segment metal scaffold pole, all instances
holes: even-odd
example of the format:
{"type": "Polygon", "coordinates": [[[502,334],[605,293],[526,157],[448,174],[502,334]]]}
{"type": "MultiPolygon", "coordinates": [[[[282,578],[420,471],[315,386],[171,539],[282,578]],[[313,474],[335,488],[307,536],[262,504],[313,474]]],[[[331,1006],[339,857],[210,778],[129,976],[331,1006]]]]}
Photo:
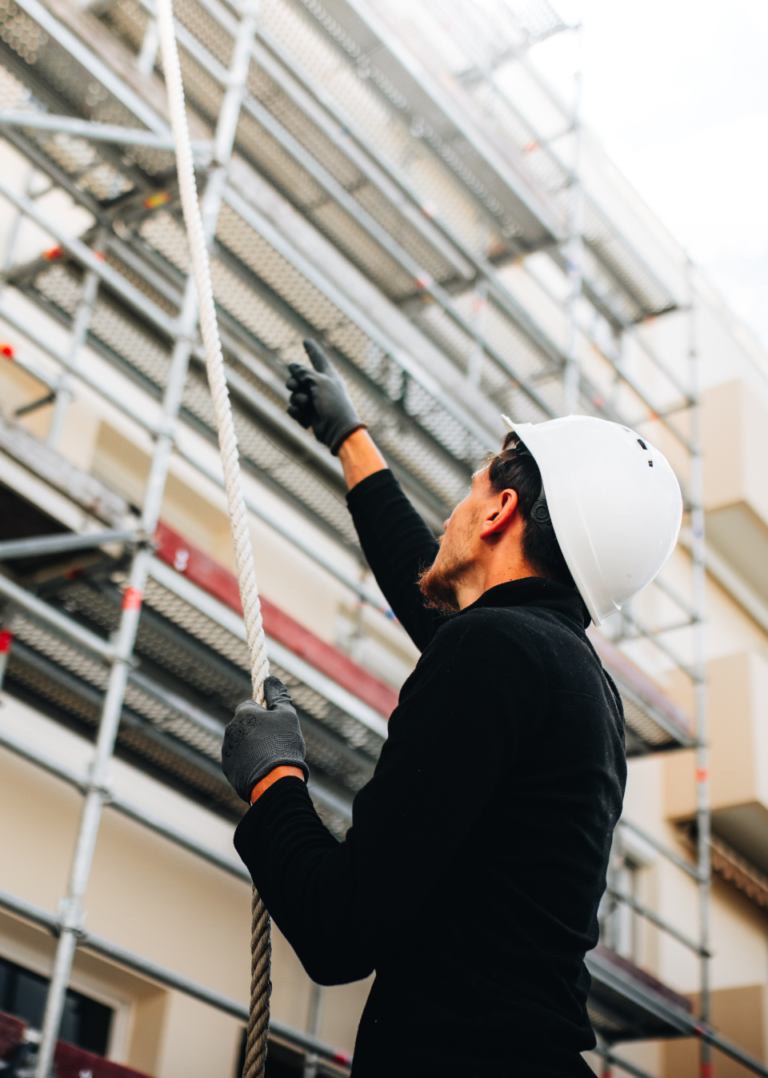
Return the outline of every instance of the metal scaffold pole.
{"type": "MultiPolygon", "coordinates": [[[[698,846],[701,987],[700,992],[700,1014],[703,1024],[710,1022],[710,923],[711,867],[710,839],[711,827],[705,637],[706,572],[701,408],[698,397],[699,364],[698,360],[696,296],[693,265],[689,261],[687,269],[689,303],[688,310],[688,355],[691,407],[691,427],[690,486],[691,550],[693,566],[694,652],[694,672],[696,739],[697,842],[698,846]]],[[[700,1078],[712,1078],[713,1070],[711,1045],[703,1038],[700,1044],[700,1078]]]]}
{"type": "MultiPolygon", "coordinates": [[[[313,982],[311,986],[306,1026],[307,1034],[317,1038],[320,1034],[324,1011],[326,988],[313,982]]],[[[317,1078],[318,1070],[318,1056],[314,1053],[308,1053],[304,1060],[303,1078],[317,1078]]]]}
{"type": "MultiPolygon", "coordinates": [[[[100,280],[96,272],[91,269],[84,273],[78,304],[73,319],[68,356],[71,370],[65,373],[56,392],[54,406],[47,437],[47,444],[52,448],[58,448],[69,408],[74,392],[74,376],[72,371],[76,371],[80,363],[81,353],[86,342],[94,309],[97,301],[100,280]]],[[[93,251],[100,258],[104,258],[105,231],[100,229],[93,251]]]]}
{"type": "Polygon", "coordinates": [[[574,101],[572,117],[573,141],[573,156],[570,186],[570,209],[569,232],[567,244],[567,266],[569,282],[569,291],[566,310],[567,328],[564,380],[564,415],[578,414],[580,392],[579,339],[578,313],[582,293],[584,192],[581,174],[581,161],[583,134],[582,128],[583,62],[583,29],[580,23],[575,29],[577,40],[577,65],[574,77],[574,101]]]}
{"type": "MultiPolygon", "coordinates": [[[[84,902],[108,786],[109,770],[118,730],[152,551],[147,543],[139,546],[133,558],[124,595],[120,623],[114,640],[114,654],[89,776],[67,893],[61,904],[61,927],[46,1005],[40,1046],[35,1071],[35,1078],[50,1078],[75,949],[84,924],[84,902]]],[[[190,270],[176,327],[176,335],[142,510],[141,528],[146,536],[153,535],[158,524],[189,360],[197,325],[198,299],[193,276],[190,270]]],[[[217,123],[213,159],[201,203],[206,239],[212,239],[219,213],[240,110],[243,101],[256,28],[257,3],[244,7],[231,64],[229,82],[217,123]]]]}

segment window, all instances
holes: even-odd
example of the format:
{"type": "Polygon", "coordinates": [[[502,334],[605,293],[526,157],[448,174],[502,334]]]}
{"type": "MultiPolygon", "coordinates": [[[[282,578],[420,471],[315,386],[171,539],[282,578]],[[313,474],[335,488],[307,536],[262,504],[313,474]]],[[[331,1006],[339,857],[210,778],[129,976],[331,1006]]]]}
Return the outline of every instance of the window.
{"type": "MultiPolygon", "coordinates": [[[[78,1047],[102,1056],[107,1052],[113,1012],[109,1007],[68,988],[60,1032],[60,1039],[78,1047]]],[[[0,1010],[24,1020],[32,1029],[41,1030],[49,980],[42,976],[0,957],[0,1010]]]]}
{"type": "Polygon", "coordinates": [[[625,958],[639,965],[643,963],[647,945],[646,920],[626,902],[616,897],[616,893],[622,895],[644,907],[652,906],[651,896],[652,892],[649,871],[656,861],[657,854],[647,841],[627,826],[620,825],[615,835],[608,870],[607,884],[615,893],[604,895],[599,912],[601,942],[625,958]]]}
{"type": "MultiPolygon", "coordinates": [[[[606,943],[621,956],[637,963],[640,958],[641,917],[626,903],[619,901],[613,906],[605,929],[606,943]]],[[[611,885],[620,893],[640,902],[641,867],[625,855],[615,859],[611,874],[611,885]]]]}

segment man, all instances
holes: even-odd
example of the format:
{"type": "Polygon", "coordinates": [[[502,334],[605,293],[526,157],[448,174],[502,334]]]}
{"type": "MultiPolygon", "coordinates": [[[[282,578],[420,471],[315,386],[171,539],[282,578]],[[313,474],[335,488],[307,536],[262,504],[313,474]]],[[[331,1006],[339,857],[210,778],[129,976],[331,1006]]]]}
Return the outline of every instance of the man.
{"type": "Polygon", "coordinates": [[[439,545],[403,493],[355,411],[342,380],[314,342],[304,343],[314,369],[291,365],[289,413],[339,456],[349,488],[348,503],[367,560],[400,622],[423,654],[401,691],[374,776],[354,800],[352,828],[340,844],[312,808],[299,722],[284,686],[273,677],[266,684],[267,709],[245,702],[226,732],[222,766],[237,792],[253,805],[237,829],[235,843],[269,911],[315,982],[338,985],[377,973],[359,1028],[352,1070],[355,1078],[407,1076],[566,1078],[592,1074],[580,1054],[595,1044],[586,1009],[589,981],[583,955],[598,942],[597,911],[626,780],[622,702],[584,632],[592,614],[598,620],[655,575],[673,548],[680,522],[680,491],[664,457],[629,430],[598,420],[565,419],[508,433],[502,450],[474,475],[470,492],[454,511],[439,545]]]}

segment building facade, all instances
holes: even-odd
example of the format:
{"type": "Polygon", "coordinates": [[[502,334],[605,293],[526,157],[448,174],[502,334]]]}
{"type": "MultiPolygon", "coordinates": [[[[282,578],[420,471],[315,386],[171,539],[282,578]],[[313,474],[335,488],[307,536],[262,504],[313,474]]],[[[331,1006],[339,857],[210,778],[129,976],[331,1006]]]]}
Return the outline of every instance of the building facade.
{"type": "MultiPolygon", "coordinates": [[[[258,7],[216,0],[180,0],[174,14],[198,176],[207,214],[212,273],[271,662],[300,711],[317,808],[341,837],[355,793],[371,775],[400,686],[418,656],[371,579],[350,524],[339,463],[286,415],[285,364],[303,358],[301,339],[314,337],[331,353],[386,460],[436,533],[503,432],[500,412],[531,423],[575,411],[626,423],[669,455],[687,506],[679,545],[658,581],[590,635],[625,699],[630,780],[601,915],[601,944],[589,957],[596,1072],[672,1078],[768,1073],[768,487],[768,359],[579,122],[579,71],[569,99],[537,67],[537,49],[576,34],[546,1],[406,4],[355,0],[263,0],[258,7]]],[[[232,1078],[241,1066],[249,984],[250,885],[230,843],[242,807],[219,772],[222,727],[251,684],[213,413],[195,322],[154,0],[0,0],[0,500],[0,669],[0,834],[0,1058],[35,1061],[54,969],[68,972],[56,1066],[60,1075],[232,1078]]],[[[368,982],[324,990],[311,983],[280,933],[273,929],[273,1022],[267,1075],[346,1074],[368,982]]]]}

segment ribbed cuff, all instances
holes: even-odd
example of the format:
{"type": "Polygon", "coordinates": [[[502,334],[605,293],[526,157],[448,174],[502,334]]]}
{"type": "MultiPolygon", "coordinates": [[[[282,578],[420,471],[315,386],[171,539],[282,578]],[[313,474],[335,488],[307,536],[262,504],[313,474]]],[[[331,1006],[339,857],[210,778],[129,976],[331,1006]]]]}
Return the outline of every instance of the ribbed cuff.
{"type": "Polygon", "coordinates": [[[353,426],[344,432],[342,436],[338,438],[330,448],[332,455],[337,456],[340,448],[344,441],[355,432],[362,429],[368,429],[366,423],[360,421],[357,425],[353,426]]]}
{"type": "Polygon", "coordinates": [[[249,792],[248,797],[244,799],[250,802],[250,794],[255,786],[273,770],[278,767],[284,766],[295,767],[303,771],[305,781],[309,781],[309,768],[305,761],[286,757],[277,757],[251,772],[248,778],[247,787],[249,792]]]}

